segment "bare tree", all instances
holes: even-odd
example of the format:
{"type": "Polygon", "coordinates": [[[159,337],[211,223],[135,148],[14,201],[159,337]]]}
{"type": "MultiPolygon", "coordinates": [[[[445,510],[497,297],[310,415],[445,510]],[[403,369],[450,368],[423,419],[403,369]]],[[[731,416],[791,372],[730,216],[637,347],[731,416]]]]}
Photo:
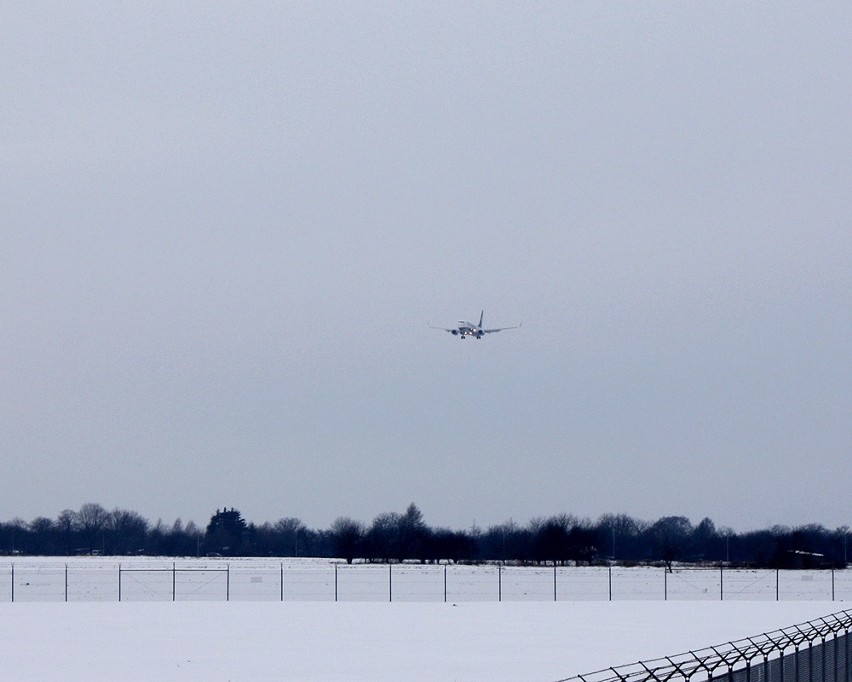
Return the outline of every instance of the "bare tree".
{"type": "Polygon", "coordinates": [[[671,570],[672,562],[676,559],[684,558],[690,551],[693,528],[688,518],[681,516],[663,516],[647,530],[647,537],[650,545],[652,558],[664,561],[669,570],[671,570]]]}
{"type": "Polygon", "coordinates": [[[298,518],[287,517],[280,519],[273,524],[273,530],[278,537],[282,549],[281,556],[300,556],[299,540],[302,533],[302,540],[305,540],[304,532],[308,529],[298,518]]]}
{"type": "Polygon", "coordinates": [[[149,526],[148,521],[135,511],[120,509],[116,508],[109,514],[109,526],[112,543],[112,552],[116,554],[127,554],[136,553],[144,549],[149,526]]]}
{"type": "Polygon", "coordinates": [[[67,509],[61,512],[57,518],[56,524],[57,528],[61,531],[64,548],[64,553],[69,556],[72,552],[72,548],[74,535],[78,528],[76,514],[73,510],[67,509]]]}
{"type": "Polygon", "coordinates": [[[366,535],[368,558],[381,560],[386,562],[399,557],[400,552],[399,533],[401,517],[397,512],[387,512],[378,515],[373,521],[366,535]]]}
{"type": "Polygon", "coordinates": [[[105,534],[111,523],[110,514],[98,503],[85,503],[75,515],[76,524],[89,551],[105,551],[105,534]]]}
{"type": "Polygon", "coordinates": [[[330,530],[330,534],[332,538],[332,547],[335,555],[345,559],[347,563],[351,564],[354,558],[362,549],[365,533],[365,529],[363,524],[348,517],[338,517],[333,523],[330,530]]]}

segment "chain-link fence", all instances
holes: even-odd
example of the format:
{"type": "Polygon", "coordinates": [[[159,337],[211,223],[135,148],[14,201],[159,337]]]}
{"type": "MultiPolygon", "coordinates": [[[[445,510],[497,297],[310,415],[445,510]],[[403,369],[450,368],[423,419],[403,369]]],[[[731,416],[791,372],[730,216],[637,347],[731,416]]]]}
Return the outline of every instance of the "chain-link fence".
{"type": "Polygon", "coordinates": [[[852,600],[852,570],[796,571],[765,570],[638,567],[531,567],[492,565],[349,564],[330,562],[247,560],[115,561],[94,558],[60,563],[45,561],[21,561],[0,566],[0,601],[188,601],[192,600],[369,601],[449,602],[474,601],[771,600],[852,600]]]}
{"type": "Polygon", "coordinates": [[[567,678],[558,682],[829,682],[852,682],[852,611],[842,611],[829,616],[761,635],[674,656],[631,664],[567,678]]]}

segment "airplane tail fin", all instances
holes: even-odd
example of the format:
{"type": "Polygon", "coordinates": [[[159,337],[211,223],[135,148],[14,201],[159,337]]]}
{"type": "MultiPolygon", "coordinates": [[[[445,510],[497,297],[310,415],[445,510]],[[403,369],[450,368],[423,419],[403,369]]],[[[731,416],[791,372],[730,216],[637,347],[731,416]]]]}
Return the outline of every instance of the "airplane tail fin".
{"type": "Polygon", "coordinates": [[[480,329],[482,328],[484,315],[484,309],[481,313],[479,323],[479,325],[478,325],[480,329]]]}

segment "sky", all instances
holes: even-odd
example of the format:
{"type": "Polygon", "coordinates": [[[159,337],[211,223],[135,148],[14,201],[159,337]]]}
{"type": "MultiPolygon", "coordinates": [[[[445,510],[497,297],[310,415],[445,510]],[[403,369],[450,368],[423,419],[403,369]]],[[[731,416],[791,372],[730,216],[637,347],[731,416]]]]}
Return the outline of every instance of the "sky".
{"type": "Polygon", "coordinates": [[[416,502],[430,526],[480,527],[567,512],[583,518],[618,512],[649,520],[672,514],[743,530],[779,525],[851,525],[847,486],[852,472],[852,42],[852,7],[842,3],[120,3],[5,3],[0,14],[0,519],[50,517],[88,502],[136,510],[148,518],[205,523],[219,507],[235,507],[255,523],[293,516],[318,529],[342,515],[365,521],[416,502]],[[430,327],[477,319],[484,309],[486,326],[524,325],[480,340],[461,340],[430,327]]]}

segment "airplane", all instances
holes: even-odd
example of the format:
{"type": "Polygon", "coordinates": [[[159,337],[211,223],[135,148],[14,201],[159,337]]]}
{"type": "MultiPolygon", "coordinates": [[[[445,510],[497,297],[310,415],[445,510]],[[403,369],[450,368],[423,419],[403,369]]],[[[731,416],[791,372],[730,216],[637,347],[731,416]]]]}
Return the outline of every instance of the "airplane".
{"type": "Polygon", "coordinates": [[[480,340],[484,335],[498,332],[503,330],[520,328],[521,324],[513,326],[500,328],[486,329],[482,328],[483,322],[484,311],[482,311],[480,317],[478,325],[465,321],[459,321],[456,328],[445,328],[428,326],[434,329],[440,329],[450,333],[455,336],[459,336],[463,340],[469,336],[480,340]]]}

